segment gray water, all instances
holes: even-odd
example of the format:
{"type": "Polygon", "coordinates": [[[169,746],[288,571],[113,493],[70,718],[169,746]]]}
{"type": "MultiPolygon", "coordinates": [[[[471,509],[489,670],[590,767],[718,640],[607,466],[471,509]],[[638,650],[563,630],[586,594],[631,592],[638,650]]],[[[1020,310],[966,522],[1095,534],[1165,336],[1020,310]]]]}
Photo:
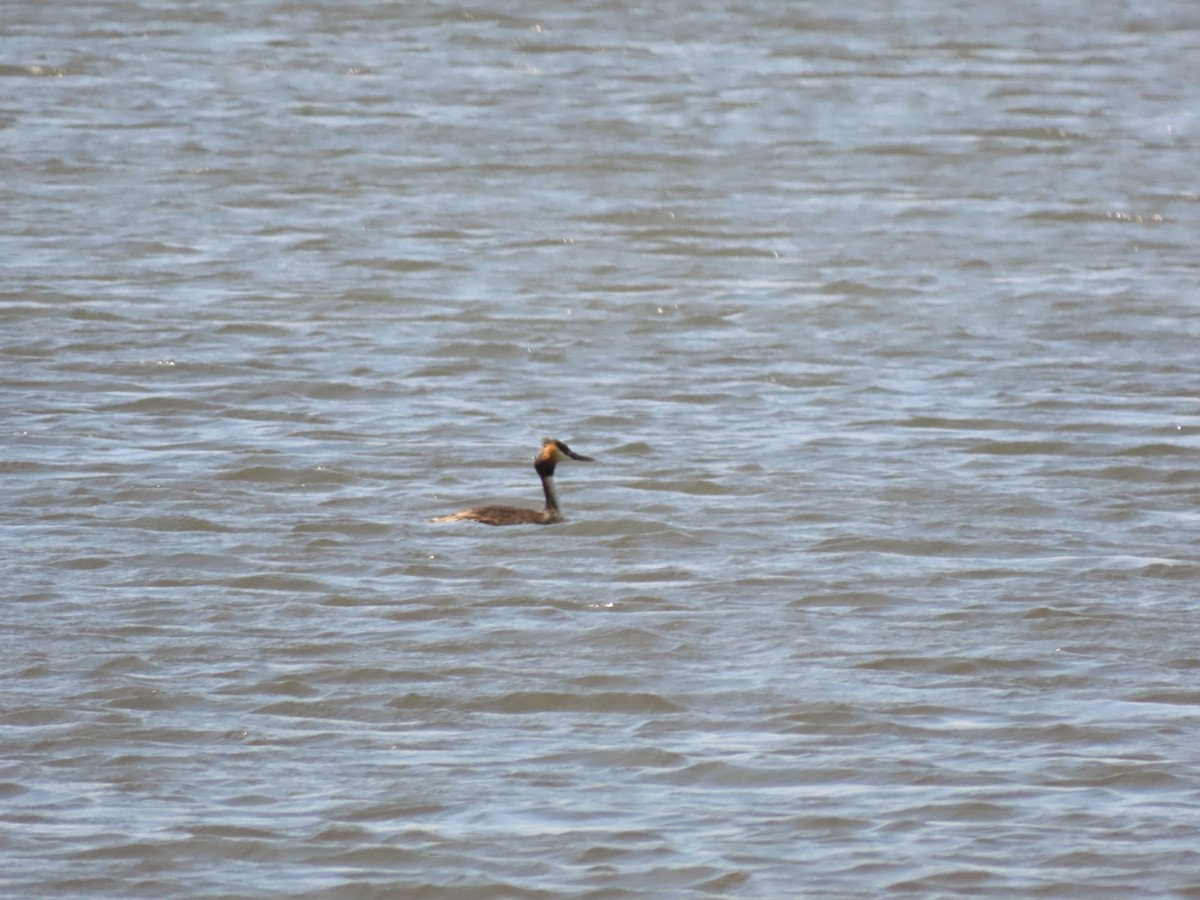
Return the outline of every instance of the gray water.
{"type": "Polygon", "coordinates": [[[41,897],[1200,897],[1200,177],[1200,11],[1191,0],[624,3],[112,2],[101,4],[4,3],[0,8],[0,616],[0,893],[41,897]],[[479,502],[540,503],[531,457],[548,434],[599,460],[559,468],[565,525],[503,529],[428,520],[479,502]]]}

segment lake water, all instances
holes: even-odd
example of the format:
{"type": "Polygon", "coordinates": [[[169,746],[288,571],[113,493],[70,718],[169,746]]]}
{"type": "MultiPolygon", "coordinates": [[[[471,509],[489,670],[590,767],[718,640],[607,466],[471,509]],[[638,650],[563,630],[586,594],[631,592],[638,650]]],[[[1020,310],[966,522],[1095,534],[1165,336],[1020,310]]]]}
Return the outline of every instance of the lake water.
{"type": "Polygon", "coordinates": [[[1200,897],[1200,622],[1200,10],[1192,0],[890,0],[838,5],[770,0],[662,4],[256,0],[235,4],[114,0],[103,4],[5,3],[0,10],[0,652],[0,893],[33,897],[593,898],[664,897],[1200,897]],[[599,461],[558,469],[566,524],[500,529],[428,520],[476,503],[542,501],[531,459],[546,434],[599,461]]]}

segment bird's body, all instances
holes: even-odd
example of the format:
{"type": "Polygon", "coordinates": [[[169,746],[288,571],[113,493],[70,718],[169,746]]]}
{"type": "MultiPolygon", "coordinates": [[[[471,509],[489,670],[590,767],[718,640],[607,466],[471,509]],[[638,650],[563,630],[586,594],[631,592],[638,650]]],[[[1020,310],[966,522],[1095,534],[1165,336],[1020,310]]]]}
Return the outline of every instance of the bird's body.
{"type": "Polygon", "coordinates": [[[558,510],[521,508],[501,506],[493,506],[467,509],[454,514],[433,518],[434,522],[474,521],[490,525],[547,524],[562,521],[562,515],[558,510]]]}
{"type": "Polygon", "coordinates": [[[474,508],[432,519],[436,522],[474,521],[490,525],[552,524],[563,520],[558,501],[553,479],[556,465],[568,459],[591,462],[595,460],[571,451],[565,443],[551,438],[545,438],[541,450],[534,459],[534,466],[541,480],[545,497],[545,508],[535,509],[499,506],[474,508]]]}

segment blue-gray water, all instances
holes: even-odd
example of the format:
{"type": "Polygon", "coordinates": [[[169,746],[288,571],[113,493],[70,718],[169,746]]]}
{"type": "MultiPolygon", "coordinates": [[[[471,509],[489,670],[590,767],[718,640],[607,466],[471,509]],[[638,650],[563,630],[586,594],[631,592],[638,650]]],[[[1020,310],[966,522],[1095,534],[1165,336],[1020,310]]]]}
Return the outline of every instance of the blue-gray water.
{"type": "Polygon", "coordinates": [[[1200,896],[1200,86],[1200,12],[1192,1],[623,3],[115,2],[100,4],[5,3],[0,8],[0,892],[25,897],[1063,897],[1200,896]],[[566,525],[504,529],[428,520],[478,502],[541,500],[530,459],[546,433],[601,461],[559,469],[566,525]]]}

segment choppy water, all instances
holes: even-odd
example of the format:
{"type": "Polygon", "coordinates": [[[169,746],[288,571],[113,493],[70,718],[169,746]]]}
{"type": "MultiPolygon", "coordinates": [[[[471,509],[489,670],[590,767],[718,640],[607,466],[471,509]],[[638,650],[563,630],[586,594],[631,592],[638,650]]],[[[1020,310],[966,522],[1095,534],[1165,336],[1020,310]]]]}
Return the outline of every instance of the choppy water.
{"type": "Polygon", "coordinates": [[[5,3],[0,9],[0,465],[1,473],[0,889],[15,896],[614,897],[653,896],[1200,896],[1200,347],[1199,13],[1192,2],[1091,2],[623,3],[117,2],[102,4],[5,3]],[[546,433],[601,461],[558,473],[568,524],[541,529],[431,524],[428,518],[483,501],[541,499],[529,459],[546,433]]]}

